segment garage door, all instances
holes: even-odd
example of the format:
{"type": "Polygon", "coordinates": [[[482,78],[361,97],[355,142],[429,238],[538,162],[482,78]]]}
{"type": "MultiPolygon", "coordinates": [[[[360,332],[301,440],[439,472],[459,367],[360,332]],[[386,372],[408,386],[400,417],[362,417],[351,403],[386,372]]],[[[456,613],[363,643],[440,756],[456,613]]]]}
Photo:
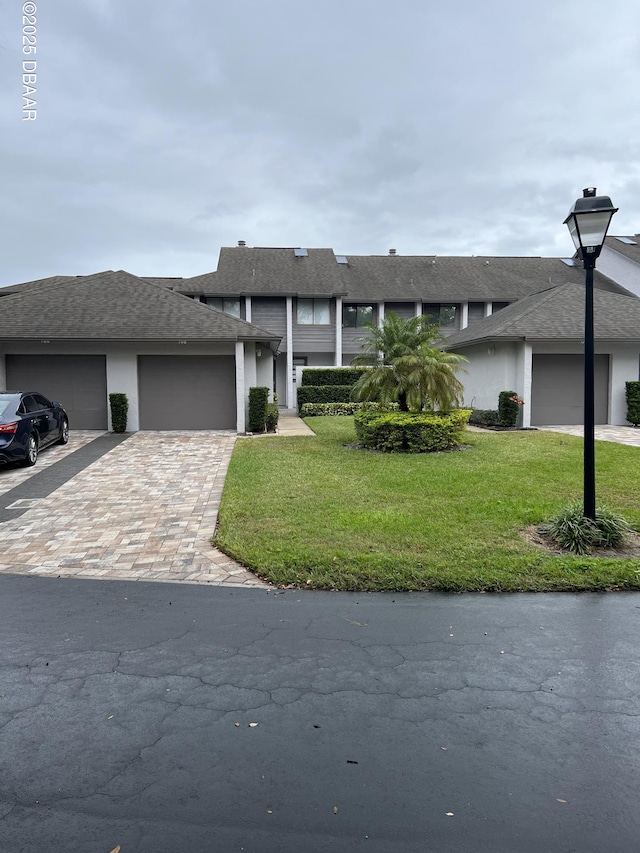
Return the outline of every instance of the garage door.
{"type": "Polygon", "coordinates": [[[36,390],[52,400],[59,401],[68,412],[71,429],[108,429],[107,408],[106,358],[102,355],[81,356],[77,355],[6,355],[7,390],[36,390]]]}
{"type": "Polygon", "coordinates": [[[236,429],[235,357],[231,356],[138,356],[138,367],[140,428],[147,430],[185,430],[236,429]]]}
{"type": "MultiPolygon", "coordinates": [[[[584,357],[580,355],[533,355],[532,368],[532,401],[531,424],[536,425],[576,425],[584,423],[584,357]]],[[[595,423],[606,424],[608,419],[609,355],[595,355],[595,423]]]]}

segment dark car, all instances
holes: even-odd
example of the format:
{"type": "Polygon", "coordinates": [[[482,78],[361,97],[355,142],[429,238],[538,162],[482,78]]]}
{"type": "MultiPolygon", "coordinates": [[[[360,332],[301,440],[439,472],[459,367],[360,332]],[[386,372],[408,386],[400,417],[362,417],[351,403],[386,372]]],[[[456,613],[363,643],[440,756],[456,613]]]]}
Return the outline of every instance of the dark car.
{"type": "Polygon", "coordinates": [[[66,412],[58,402],[52,402],[38,392],[0,392],[0,463],[8,463],[17,462],[25,466],[32,466],[36,463],[40,449],[54,443],[65,444],[69,441],[69,421],[66,412]]]}

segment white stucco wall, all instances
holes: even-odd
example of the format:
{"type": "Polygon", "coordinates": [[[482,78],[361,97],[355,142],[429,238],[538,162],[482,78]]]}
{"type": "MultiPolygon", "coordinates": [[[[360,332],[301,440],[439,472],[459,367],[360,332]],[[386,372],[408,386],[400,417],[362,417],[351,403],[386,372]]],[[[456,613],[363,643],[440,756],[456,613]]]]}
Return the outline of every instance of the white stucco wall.
{"type": "Polygon", "coordinates": [[[273,387],[273,363],[274,359],[272,351],[264,347],[257,347],[261,353],[260,357],[256,357],[256,375],[255,386],[267,387],[271,390],[270,399],[272,399],[273,387]]]}
{"type": "Polygon", "coordinates": [[[626,416],[627,408],[625,390],[625,384],[629,381],[637,381],[640,377],[640,356],[638,347],[620,345],[615,348],[610,363],[610,423],[617,425],[629,425],[626,416]]]}
{"type": "Polygon", "coordinates": [[[519,344],[515,342],[479,344],[459,349],[459,353],[469,358],[469,363],[464,365],[466,373],[460,371],[458,375],[464,387],[464,405],[471,408],[490,409],[497,409],[499,393],[504,390],[513,390],[522,395],[522,390],[518,386],[518,361],[517,356],[519,344]]]}

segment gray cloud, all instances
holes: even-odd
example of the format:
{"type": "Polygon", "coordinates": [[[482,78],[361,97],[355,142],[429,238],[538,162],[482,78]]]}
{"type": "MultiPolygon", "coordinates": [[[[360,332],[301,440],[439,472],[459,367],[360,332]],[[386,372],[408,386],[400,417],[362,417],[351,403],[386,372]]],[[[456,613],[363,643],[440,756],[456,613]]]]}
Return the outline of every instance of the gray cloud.
{"type": "Polygon", "coordinates": [[[244,238],[252,245],[321,245],[352,253],[387,252],[453,254],[568,254],[572,245],[561,221],[583,186],[595,185],[620,207],[613,230],[620,234],[640,232],[638,79],[640,10],[632,0],[611,0],[605,8],[594,0],[545,0],[523,7],[508,0],[461,1],[453,6],[407,0],[394,2],[282,0],[239,0],[222,8],[196,0],[166,4],[97,0],[85,4],[61,0],[38,11],[38,120],[20,120],[20,7],[0,9],[4,50],[0,50],[0,218],[5,239],[0,284],[39,276],[123,267],[140,274],[189,275],[215,268],[218,248],[244,238]]]}

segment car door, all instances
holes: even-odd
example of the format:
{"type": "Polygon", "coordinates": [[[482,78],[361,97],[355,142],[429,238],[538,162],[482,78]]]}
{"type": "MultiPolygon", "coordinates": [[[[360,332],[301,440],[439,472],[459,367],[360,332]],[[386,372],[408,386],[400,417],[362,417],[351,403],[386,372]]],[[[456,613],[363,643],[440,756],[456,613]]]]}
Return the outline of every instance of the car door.
{"type": "Polygon", "coordinates": [[[60,437],[60,423],[55,409],[51,401],[40,394],[34,392],[33,398],[40,407],[40,411],[44,412],[46,416],[46,428],[47,434],[45,439],[46,443],[51,443],[60,437]]]}
{"type": "Polygon", "coordinates": [[[50,426],[46,409],[36,398],[36,395],[25,395],[22,402],[27,416],[33,426],[38,434],[38,442],[41,447],[49,443],[50,426]]]}

